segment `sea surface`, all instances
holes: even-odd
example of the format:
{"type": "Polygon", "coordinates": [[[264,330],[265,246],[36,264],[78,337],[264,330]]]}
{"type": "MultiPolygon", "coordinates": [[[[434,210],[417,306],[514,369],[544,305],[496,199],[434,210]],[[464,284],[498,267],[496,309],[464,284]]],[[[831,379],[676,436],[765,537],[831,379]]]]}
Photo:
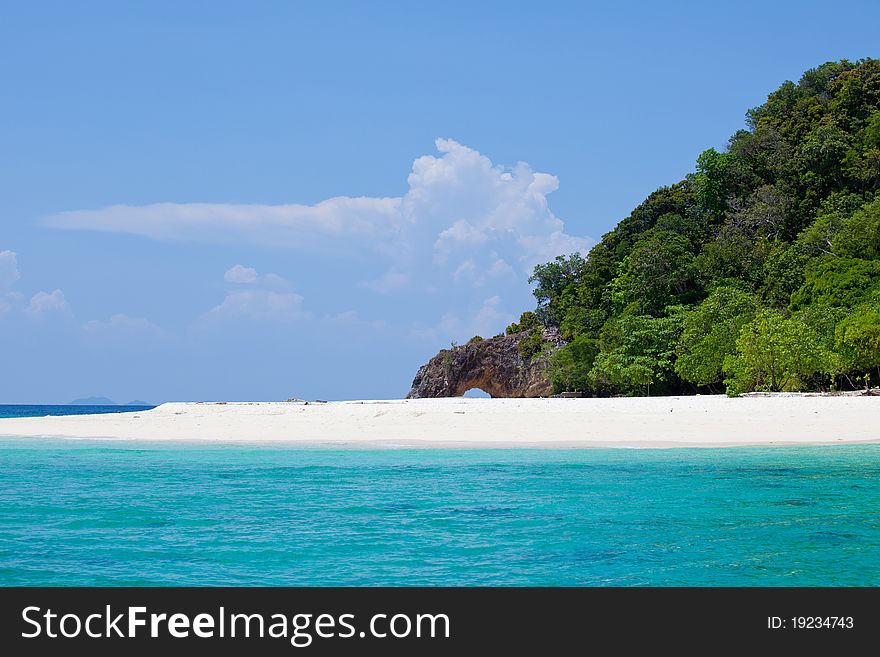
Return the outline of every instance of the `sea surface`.
{"type": "Polygon", "coordinates": [[[142,411],[154,408],[154,406],[98,405],[8,405],[0,404],[0,418],[33,417],[113,413],[118,413],[136,411],[142,411]]]}
{"type": "Polygon", "coordinates": [[[618,449],[562,450],[369,450],[215,446],[3,438],[0,442],[0,585],[699,585],[880,585],[880,446],[855,446],[646,450],[618,449]]]}

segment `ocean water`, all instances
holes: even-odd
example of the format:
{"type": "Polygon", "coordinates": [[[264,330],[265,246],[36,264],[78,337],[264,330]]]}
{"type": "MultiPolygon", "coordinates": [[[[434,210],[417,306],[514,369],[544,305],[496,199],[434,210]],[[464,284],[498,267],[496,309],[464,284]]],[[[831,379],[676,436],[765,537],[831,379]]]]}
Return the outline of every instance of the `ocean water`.
{"type": "Polygon", "coordinates": [[[345,450],[8,439],[0,441],[0,585],[15,585],[880,585],[880,446],[795,447],[686,450],[345,450]]]}
{"type": "Polygon", "coordinates": [[[155,406],[136,406],[114,405],[110,406],[98,405],[9,405],[0,404],[0,418],[35,417],[113,413],[149,410],[155,406]]]}

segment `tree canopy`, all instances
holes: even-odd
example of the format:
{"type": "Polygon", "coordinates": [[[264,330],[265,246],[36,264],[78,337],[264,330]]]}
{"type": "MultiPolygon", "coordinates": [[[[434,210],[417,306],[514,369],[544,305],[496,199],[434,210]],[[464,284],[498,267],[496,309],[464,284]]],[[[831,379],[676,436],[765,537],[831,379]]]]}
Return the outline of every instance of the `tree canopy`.
{"type": "Polygon", "coordinates": [[[800,390],[838,388],[880,381],[880,101],[880,60],[829,62],[806,72],[797,83],[785,81],[762,105],[746,112],[746,128],[735,132],[724,150],[708,149],[698,156],[693,172],[680,181],[653,192],[585,255],[577,253],[537,266],[531,279],[538,308],[511,328],[538,333],[537,325],[556,327],[568,343],[551,358],[551,378],[557,390],[578,390],[595,394],[683,393],[726,389],[731,395],[754,390],[800,390]]]}

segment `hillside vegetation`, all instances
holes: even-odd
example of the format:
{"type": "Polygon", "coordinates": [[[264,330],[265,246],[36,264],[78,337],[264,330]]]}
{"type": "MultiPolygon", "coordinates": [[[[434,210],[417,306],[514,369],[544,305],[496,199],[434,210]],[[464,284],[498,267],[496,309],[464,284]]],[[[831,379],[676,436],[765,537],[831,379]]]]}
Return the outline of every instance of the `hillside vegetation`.
{"type": "Polygon", "coordinates": [[[552,383],[557,391],[576,390],[599,395],[769,391],[849,389],[880,382],[880,60],[830,62],[806,72],[798,83],[785,82],[760,106],[747,112],[747,128],[734,133],[723,153],[710,148],[699,156],[694,172],[681,181],[653,192],[586,255],[574,254],[536,267],[531,278],[538,307],[507,330],[534,332],[535,339],[521,343],[533,358],[549,358],[552,383]],[[558,327],[567,344],[549,356],[542,348],[540,326],[558,327]]]}

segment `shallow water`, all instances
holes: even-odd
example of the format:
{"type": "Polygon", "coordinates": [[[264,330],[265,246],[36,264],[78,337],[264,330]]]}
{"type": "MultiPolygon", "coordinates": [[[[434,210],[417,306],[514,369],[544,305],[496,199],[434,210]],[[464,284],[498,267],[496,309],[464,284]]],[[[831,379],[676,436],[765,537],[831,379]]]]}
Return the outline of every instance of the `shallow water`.
{"type": "Polygon", "coordinates": [[[241,446],[193,446],[23,439],[0,440],[0,585],[880,585],[880,445],[858,446],[651,450],[385,450],[299,449],[241,446]]]}

